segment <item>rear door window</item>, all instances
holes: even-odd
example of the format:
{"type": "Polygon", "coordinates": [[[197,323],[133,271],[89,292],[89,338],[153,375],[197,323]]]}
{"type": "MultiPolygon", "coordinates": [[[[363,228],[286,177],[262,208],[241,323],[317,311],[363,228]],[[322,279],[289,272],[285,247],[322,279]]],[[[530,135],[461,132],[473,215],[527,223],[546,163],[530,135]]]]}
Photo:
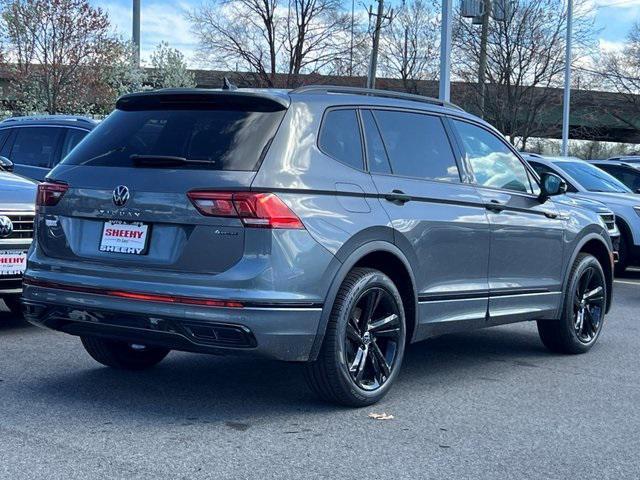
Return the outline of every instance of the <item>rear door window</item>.
{"type": "Polygon", "coordinates": [[[455,182],[460,182],[459,171],[452,148],[441,119],[435,116],[418,113],[382,110],[374,110],[373,113],[381,134],[390,163],[393,174],[403,176],[442,181],[455,182]]]}
{"type": "Polygon", "coordinates": [[[47,168],[51,167],[54,159],[59,139],[63,132],[63,129],[58,127],[22,127],[17,129],[17,133],[13,146],[10,159],[16,164],[47,168]]]}
{"type": "Polygon", "coordinates": [[[373,173],[378,173],[387,174],[391,173],[391,169],[388,157],[374,117],[371,111],[367,110],[361,112],[365,135],[367,156],[369,171],[373,173]]]}
{"type": "Polygon", "coordinates": [[[359,170],[363,169],[363,161],[362,144],[359,125],[356,110],[352,109],[338,109],[328,111],[324,116],[319,138],[319,148],[328,155],[343,163],[359,170]]]}

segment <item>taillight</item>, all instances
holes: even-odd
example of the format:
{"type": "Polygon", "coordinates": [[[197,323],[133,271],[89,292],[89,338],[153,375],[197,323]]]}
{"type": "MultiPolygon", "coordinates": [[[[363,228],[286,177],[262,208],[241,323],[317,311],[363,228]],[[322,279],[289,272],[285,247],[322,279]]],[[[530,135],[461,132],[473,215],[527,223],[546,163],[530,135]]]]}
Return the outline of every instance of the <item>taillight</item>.
{"type": "Polygon", "coordinates": [[[281,199],[272,193],[231,192],[192,191],[187,194],[191,201],[201,214],[208,216],[240,218],[245,226],[253,227],[279,229],[301,229],[305,228],[300,220],[281,199]]]}
{"type": "Polygon", "coordinates": [[[68,184],[45,182],[38,184],[37,191],[36,206],[55,206],[60,200],[69,188],[68,184]]]}

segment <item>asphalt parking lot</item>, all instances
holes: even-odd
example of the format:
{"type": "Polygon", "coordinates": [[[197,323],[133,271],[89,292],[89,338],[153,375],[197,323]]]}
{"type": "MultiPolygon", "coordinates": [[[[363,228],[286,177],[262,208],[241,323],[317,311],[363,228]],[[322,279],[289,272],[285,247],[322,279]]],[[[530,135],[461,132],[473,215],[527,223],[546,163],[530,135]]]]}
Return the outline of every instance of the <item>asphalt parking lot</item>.
{"type": "Polygon", "coordinates": [[[640,330],[638,320],[640,301],[640,272],[632,272],[615,284],[615,302],[597,346],[587,355],[568,357],[549,354],[542,346],[533,323],[442,337],[409,347],[399,382],[381,404],[357,411],[320,404],[306,388],[299,365],[173,353],[157,367],[147,372],[125,373],[101,367],[88,357],[76,338],[37,329],[2,313],[0,322],[0,479],[82,479],[95,478],[150,479],[336,478],[541,479],[636,479],[640,477],[640,330]],[[392,414],[395,419],[383,421],[367,418],[371,412],[392,414]]]}

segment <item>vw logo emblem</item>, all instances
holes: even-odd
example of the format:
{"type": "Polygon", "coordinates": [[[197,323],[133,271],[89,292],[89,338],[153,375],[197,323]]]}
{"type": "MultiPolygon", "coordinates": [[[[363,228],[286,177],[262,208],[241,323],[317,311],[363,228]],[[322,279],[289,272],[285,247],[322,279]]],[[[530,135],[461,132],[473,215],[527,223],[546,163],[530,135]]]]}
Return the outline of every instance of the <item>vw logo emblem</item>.
{"type": "Polygon", "coordinates": [[[120,185],[115,188],[113,192],[113,197],[112,195],[113,202],[116,206],[121,207],[126,204],[130,197],[130,193],[128,187],[124,186],[125,185],[120,185]]]}
{"type": "Polygon", "coordinates": [[[5,238],[10,236],[13,232],[13,224],[10,218],[6,216],[0,216],[0,237],[5,238]]]}

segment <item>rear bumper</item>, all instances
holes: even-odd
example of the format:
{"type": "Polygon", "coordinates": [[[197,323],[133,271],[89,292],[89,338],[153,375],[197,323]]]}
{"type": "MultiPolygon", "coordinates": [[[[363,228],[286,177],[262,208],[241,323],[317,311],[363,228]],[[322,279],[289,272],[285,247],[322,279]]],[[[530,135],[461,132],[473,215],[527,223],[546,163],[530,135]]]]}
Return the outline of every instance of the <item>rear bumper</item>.
{"type": "Polygon", "coordinates": [[[171,349],[198,353],[247,355],[286,361],[307,361],[318,330],[322,310],[321,306],[289,306],[282,304],[271,307],[246,307],[242,308],[208,307],[172,304],[109,297],[97,294],[76,292],[30,285],[24,285],[23,302],[25,318],[36,325],[79,336],[91,335],[124,340],[135,343],[163,346],[171,349]]]}

